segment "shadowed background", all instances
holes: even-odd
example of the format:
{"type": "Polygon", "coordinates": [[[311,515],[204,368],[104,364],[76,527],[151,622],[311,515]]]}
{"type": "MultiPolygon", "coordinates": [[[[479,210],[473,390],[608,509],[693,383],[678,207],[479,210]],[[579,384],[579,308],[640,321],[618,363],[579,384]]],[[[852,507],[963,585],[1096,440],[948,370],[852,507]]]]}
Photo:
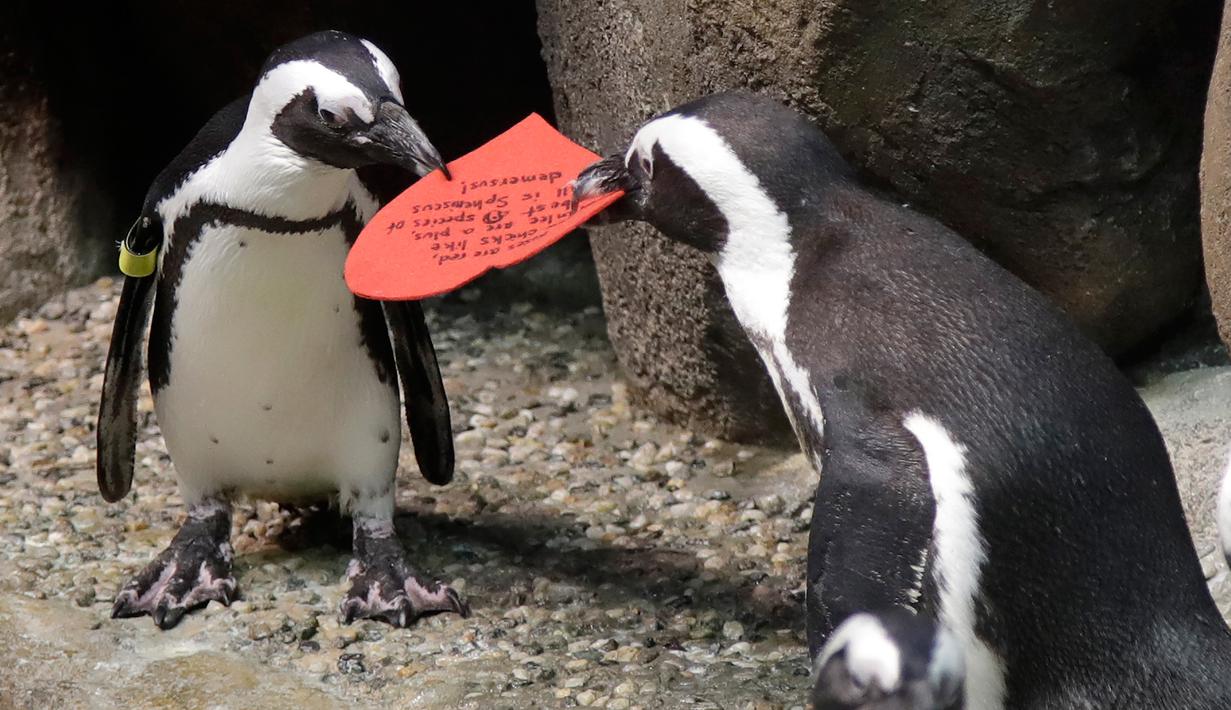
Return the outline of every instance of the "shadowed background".
{"type": "MultiPolygon", "coordinates": [[[[977,4],[946,0],[923,5],[855,0],[756,2],[749,0],[547,0],[473,4],[370,2],[361,7],[338,1],[250,3],[128,2],[79,9],[22,0],[0,10],[0,201],[0,320],[113,268],[113,248],[152,178],[217,108],[250,88],[266,55],[282,42],[327,27],[369,37],[388,52],[401,70],[408,106],[447,159],[456,158],[535,110],[598,153],[619,149],[644,119],[703,93],[741,87],[775,96],[812,116],[870,183],[948,224],[1062,306],[1108,352],[1127,363],[1151,353],[1178,328],[1213,333],[1202,269],[1197,171],[1207,90],[1218,37],[1218,5],[1194,0],[1098,2],[1071,8],[1022,0],[977,4]]],[[[599,281],[612,344],[639,403],[688,426],[739,440],[784,441],[785,417],[758,360],[731,316],[713,270],[701,256],[628,224],[593,233],[594,253],[578,234],[510,273],[490,274],[479,286],[493,298],[524,295],[570,308],[597,303],[599,281]]],[[[1216,312],[1231,313],[1231,296],[1219,278],[1231,256],[1206,244],[1216,312]]],[[[1212,158],[1208,181],[1216,193],[1221,164],[1212,158]]],[[[1212,241],[1224,220],[1206,217],[1212,241]]]]}

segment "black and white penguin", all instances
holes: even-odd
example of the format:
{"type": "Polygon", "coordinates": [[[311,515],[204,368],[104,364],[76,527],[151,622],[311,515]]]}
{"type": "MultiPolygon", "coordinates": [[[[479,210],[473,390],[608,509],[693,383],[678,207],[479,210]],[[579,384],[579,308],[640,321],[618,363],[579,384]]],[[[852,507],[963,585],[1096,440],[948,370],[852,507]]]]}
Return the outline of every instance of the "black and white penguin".
{"type": "Polygon", "coordinates": [[[163,552],[119,592],[113,611],[115,618],[150,614],[160,628],[172,627],[189,611],[215,600],[227,605],[236,593],[229,539],[232,499],[240,495],[289,502],[334,498],[354,520],[354,558],[348,570],[350,588],[340,607],[345,620],[374,617],[402,627],[425,613],[468,611],[455,590],[420,577],[393,532],[394,490],[400,440],[399,384],[421,472],[433,484],[452,479],[453,453],[448,404],[422,311],[418,303],[380,303],[353,297],[343,280],[343,264],[351,243],[379,205],[355,174],[358,167],[389,163],[423,175],[446,166],[404,105],[398,72],[388,57],[372,43],[338,32],[321,32],[280,47],[268,59],[252,92],[219,111],[151,185],[139,218],[122,245],[122,253],[150,274],[126,276],[107,360],[98,429],[98,480],[104,499],[117,502],[132,486],[141,342],[152,305],[148,358],[155,409],[189,513],[186,521],[163,552]]]}
{"type": "Polygon", "coordinates": [[[898,608],[879,612],[860,612],[849,617],[836,628],[815,658],[811,699],[813,710],[962,710],[965,672],[963,651],[955,636],[929,618],[898,608]]]}
{"type": "Polygon", "coordinates": [[[1124,375],[1046,300],[941,223],[865,189],[827,138],[802,116],[767,98],[736,92],[700,99],[651,120],[639,129],[627,151],[597,162],[574,182],[578,202],[620,188],[628,193],[607,212],[608,219],[637,218],[710,256],[737,317],[771,373],[805,452],[822,474],[815,499],[807,571],[807,619],[810,652],[815,655],[837,624],[858,611],[904,606],[938,618],[963,644],[967,674],[965,703],[968,708],[1231,708],[1231,637],[1211,598],[1185,521],[1167,450],[1148,411],[1124,375]]]}

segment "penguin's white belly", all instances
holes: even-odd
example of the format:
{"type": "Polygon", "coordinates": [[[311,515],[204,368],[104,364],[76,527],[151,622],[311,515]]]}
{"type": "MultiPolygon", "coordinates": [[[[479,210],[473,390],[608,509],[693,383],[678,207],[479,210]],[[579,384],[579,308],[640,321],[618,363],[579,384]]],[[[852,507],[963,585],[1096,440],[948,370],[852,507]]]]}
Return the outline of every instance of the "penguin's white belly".
{"type": "Polygon", "coordinates": [[[396,468],[401,432],[396,384],[382,381],[361,337],[360,319],[342,276],[348,245],[337,227],[318,232],[280,235],[222,225],[206,228],[184,263],[172,320],[168,384],[155,396],[156,413],[186,499],[227,491],[277,499],[290,499],[388,487],[396,468]]]}

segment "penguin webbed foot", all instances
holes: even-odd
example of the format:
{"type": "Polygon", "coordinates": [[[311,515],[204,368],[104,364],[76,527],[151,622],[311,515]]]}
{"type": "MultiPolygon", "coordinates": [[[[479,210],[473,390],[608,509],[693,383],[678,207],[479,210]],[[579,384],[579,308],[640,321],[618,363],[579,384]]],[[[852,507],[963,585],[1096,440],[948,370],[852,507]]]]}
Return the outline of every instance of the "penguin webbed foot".
{"type": "Polygon", "coordinates": [[[230,518],[229,511],[210,514],[201,519],[191,515],[167,547],[125,586],[117,596],[112,609],[111,618],[126,618],[149,615],[160,629],[167,630],[177,625],[187,613],[205,606],[213,599],[228,607],[237,596],[237,583],[232,574],[233,551],[229,542],[230,518]]]}
{"type": "Polygon", "coordinates": [[[440,613],[456,613],[464,618],[469,616],[469,606],[454,589],[438,581],[426,582],[414,570],[400,541],[390,533],[383,535],[360,531],[357,523],[355,542],[355,557],[348,566],[347,575],[350,587],[339,608],[343,623],[348,624],[357,619],[371,619],[383,621],[395,627],[405,628],[420,618],[440,613]]]}

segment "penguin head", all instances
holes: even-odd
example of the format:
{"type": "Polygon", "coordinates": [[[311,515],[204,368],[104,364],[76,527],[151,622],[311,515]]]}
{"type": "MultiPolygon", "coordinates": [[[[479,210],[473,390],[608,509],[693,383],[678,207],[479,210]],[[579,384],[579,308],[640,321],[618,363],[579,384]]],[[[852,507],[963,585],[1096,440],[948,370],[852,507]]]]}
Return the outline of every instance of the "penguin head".
{"type": "Polygon", "coordinates": [[[405,107],[398,72],[387,55],[370,42],[336,31],[324,31],[301,38],[277,49],[266,62],[250,101],[244,128],[260,132],[265,140],[261,144],[288,161],[309,161],[344,170],[375,164],[394,164],[423,176],[437,168],[449,174],[439,154],[405,107]]]}
{"type": "Polygon", "coordinates": [[[770,210],[792,217],[815,207],[817,190],[837,179],[845,179],[850,170],[828,139],[803,116],[772,99],[744,92],[720,93],[682,105],[643,124],[625,151],[610,156],[586,168],[573,183],[575,203],[622,189],[626,195],[592,221],[600,223],[634,219],[648,222],[668,237],[716,255],[722,251],[731,235],[731,222],[770,210]]]}
{"type": "Polygon", "coordinates": [[[958,641],[948,630],[931,620],[901,609],[880,613],[862,613],[851,616],[835,630],[815,660],[811,700],[815,710],[960,710],[963,705],[965,670],[962,650],[958,641]]]}

